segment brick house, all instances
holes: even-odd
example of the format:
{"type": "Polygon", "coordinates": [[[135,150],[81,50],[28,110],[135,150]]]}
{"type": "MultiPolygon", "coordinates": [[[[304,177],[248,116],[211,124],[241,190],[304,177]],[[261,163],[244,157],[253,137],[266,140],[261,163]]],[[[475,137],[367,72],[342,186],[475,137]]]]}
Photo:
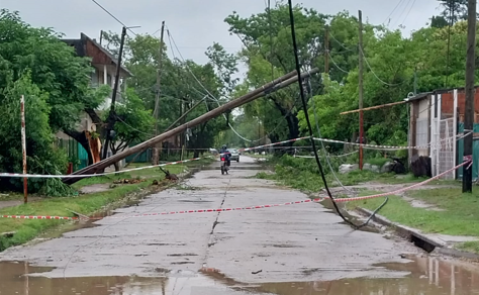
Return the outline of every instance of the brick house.
{"type": "MultiPolygon", "coordinates": [[[[416,147],[409,150],[409,163],[418,156],[425,156],[431,158],[431,170],[433,176],[440,174],[454,167],[462,162],[463,144],[461,137],[464,128],[465,100],[465,95],[464,88],[455,88],[451,89],[442,89],[418,94],[405,100],[409,105],[410,114],[409,119],[408,146],[416,147]]],[[[474,160],[473,169],[474,177],[477,179],[479,167],[477,162],[479,155],[479,135],[476,125],[479,121],[479,93],[477,93],[478,86],[476,86],[475,103],[474,148],[474,160]]],[[[454,179],[462,177],[462,167],[456,171],[447,174],[442,178],[447,179],[454,179]]]]}

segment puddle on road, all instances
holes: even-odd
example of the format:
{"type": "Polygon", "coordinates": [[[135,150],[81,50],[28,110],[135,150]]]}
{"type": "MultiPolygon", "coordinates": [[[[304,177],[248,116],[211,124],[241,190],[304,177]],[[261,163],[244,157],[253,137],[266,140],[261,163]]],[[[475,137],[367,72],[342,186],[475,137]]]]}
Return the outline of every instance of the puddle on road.
{"type": "MultiPolygon", "coordinates": [[[[389,294],[414,295],[418,294],[427,295],[439,295],[443,294],[454,295],[479,294],[479,265],[452,263],[434,258],[425,257],[406,264],[385,264],[380,266],[395,271],[402,271],[410,273],[406,278],[376,278],[343,279],[334,281],[291,282],[283,283],[270,283],[250,285],[239,283],[217,272],[209,272],[202,274],[169,274],[169,278],[111,277],[59,278],[51,279],[39,276],[39,274],[52,270],[48,268],[32,267],[25,263],[0,263],[0,295],[16,294],[23,295],[62,295],[66,294],[109,295],[233,295],[260,294],[295,295],[355,295],[359,294],[370,295],[389,294]],[[33,276],[25,276],[25,274],[37,274],[33,276]]],[[[310,277],[314,279],[315,274],[335,270],[319,269],[309,271],[310,277]]],[[[262,275],[268,271],[264,270],[258,276],[262,275]]]]}

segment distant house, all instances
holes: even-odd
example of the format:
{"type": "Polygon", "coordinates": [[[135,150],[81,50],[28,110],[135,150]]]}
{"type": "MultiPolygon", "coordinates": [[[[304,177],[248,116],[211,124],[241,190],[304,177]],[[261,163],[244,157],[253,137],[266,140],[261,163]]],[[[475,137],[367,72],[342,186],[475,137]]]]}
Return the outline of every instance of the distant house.
{"type": "MultiPolygon", "coordinates": [[[[89,109],[85,110],[80,122],[77,127],[77,132],[72,139],[72,134],[67,134],[61,131],[56,135],[62,146],[64,141],[68,141],[68,151],[71,158],[74,158],[76,153],[80,158],[81,164],[75,169],[80,169],[89,164],[95,163],[100,161],[101,149],[101,142],[96,136],[100,130],[101,124],[100,116],[103,111],[108,110],[111,104],[111,97],[106,97],[104,102],[97,110],[89,109]],[[76,148],[72,145],[71,141],[82,142],[76,148]],[[72,154],[71,150],[75,151],[72,154]]],[[[109,52],[94,40],[82,33],[81,32],[80,39],[64,39],[62,41],[73,47],[78,56],[91,58],[91,64],[93,68],[91,75],[91,87],[97,87],[101,85],[110,85],[113,89],[117,65],[117,59],[109,52]]],[[[132,76],[132,73],[122,66],[120,69],[120,76],[119,78],[121,83],[117,95],[117,102],[121,104],[121,90],[126,88],[126,79],[132,76]]],[[[110,148],[107,156],[111,155],[110,148]]]]}
{"type": "MultiPolygon", "coordinates": [[[[409,134],[408,145],[414,147],[409,150],[409,159],[410,163],[418,156],[425,156],[431,158],[431,172],[434,177],[454,167],[463,161],[463,141],[461,136],[464,130],[465,98],[464,88],[454,88],[452,89],[444,89],[423,93],[407,98],[406,101],[410,107],[409,134]]],[[[473,168],[473,175],[476,180],[479,173],[479,96],[477,90],[479,87],[477,85],[475,97],[475,110],[473,168]]],[[[442,177],[444,179],[454,179],[462,177],[462,167],[457,170],[447,174],[442,177]]]]}

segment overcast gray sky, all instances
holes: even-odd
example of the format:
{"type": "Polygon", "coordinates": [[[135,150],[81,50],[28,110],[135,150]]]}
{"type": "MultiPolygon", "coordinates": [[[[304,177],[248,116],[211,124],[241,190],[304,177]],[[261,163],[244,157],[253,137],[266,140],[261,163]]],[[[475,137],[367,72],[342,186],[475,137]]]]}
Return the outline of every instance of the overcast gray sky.
{"type": "MultiPolygon", "coordinates": [[[[242,45],[236,36],[230,36],[224,20],[231,12],[236,11],[242,16],[248,16],[265,10],[266,0],[126,0],[96,0],[103,6],[128,26],[142,26],[135,32],[142,33],[156,33],[158,37],[161,21],[165,21],[183,56],[194,60],[199,63],[205,63],[207,59],[204,54],[206,48],[215,41],[220,43],[229,51],[233,52],[239,50],[242,45]]],[[[0,0],[0,7],[19,11],[24,20],[34,26],[52,27],[57,31],[62,32],[69,38],[78,38],[81,31],[93,38],[99,38],[100,29],[121,32],[121,25],[90,0],[0,0]]],[[[403,33],[408,34],[413,30],[420,28],[429,22],[430,17],[440,12],[438,0],[336,0],[332,1],[316,0],[292,1],[296,3],[302,2],[306,7],[313,8],[325,14],[334,14],[343,10],[348,10],[352,14],[356,15],[359,8],[363,11],[363,18],[373,24],[379,24],[385,22],[390,15],[390,28],[396,28],[400,25],[405,26],[403,33]]]]}

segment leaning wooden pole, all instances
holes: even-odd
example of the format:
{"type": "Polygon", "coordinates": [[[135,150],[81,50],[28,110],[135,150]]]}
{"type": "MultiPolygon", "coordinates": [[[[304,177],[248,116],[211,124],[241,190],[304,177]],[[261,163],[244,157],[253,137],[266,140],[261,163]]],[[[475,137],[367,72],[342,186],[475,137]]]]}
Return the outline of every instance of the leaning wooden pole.
{"type": "MultiPolygon", "coordinates": [[[[140,151],[145,148],[153,146],[157,143],[163,141],[168,138],[184,132],[188,128],[192,128],[200,124],[210,120],[228,111],[238,107],[262,96],[292,84],[297,81],[296,71],[292,72],[269,83],[239,98],[233,100],[198,117],[188,122],[177,127],[152,138],[129,149],[76,172],[72,175],[77,175],[94,174],[101,171],[112,164],[140,151]]],[[[77,178],[65,178],[62,182],[69,184],[75,183],[83,178],[79,177],[77,178]]],[[[314,69],[303,74],[301,78],[305,78],[320,71],[318,69],[314,69]]]]}

